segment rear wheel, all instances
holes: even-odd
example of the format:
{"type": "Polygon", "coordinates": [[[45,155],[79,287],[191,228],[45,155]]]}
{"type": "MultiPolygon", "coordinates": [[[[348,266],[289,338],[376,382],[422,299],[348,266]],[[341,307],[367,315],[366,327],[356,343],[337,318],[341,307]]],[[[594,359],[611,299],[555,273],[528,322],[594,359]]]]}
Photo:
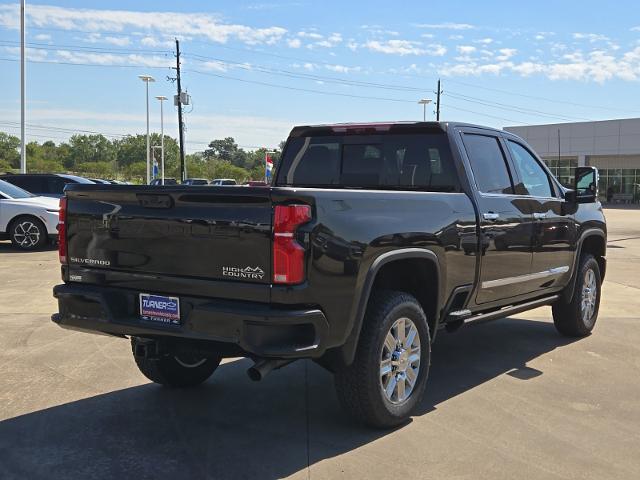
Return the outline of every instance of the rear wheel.
{"type": "Polygon", "coordinates": [[[28,216],[21,216],[12,221],[9,231],[11,241],[14,247],[24,250],[36,250],[42,248],[46,244],[48,236],[46,228],[43,222],[34,217],[28,216]]]}
{"type": "Polygon", "coordinates": [[[578,337],[589,335],[595,326],[598,314],[601,292],[601,281],[599,265],[592,255],[588,254],[581,257],[573,295],[569,303],[561,301],[553,305],[553,317],[555,326],[560,333],[567,336],[578,337]]]}
{"type": "Polygon", "coordinates": [[[136,348],[136,339],[132,337],[131,341],[135,361],[139,369],[149,380],[162,385],[173,387],[191,387],[199,385],[207,380],[213,373],[220,363],[222,357],[216,356],[209,356],[205,357],[182,353],[179,355],[164,355],[157,359],[151,359],[135,355],[136,348]]]}
{"type": "Polygon", "coordinates": [[[402,292],[379,291],[373,293],[373,299],[368,307],[354,361],[351,365],[336,373],[335,381],[338,397],[343,407],[354,417],[362,423],[372,426],[386,428],[395,426],[405,421],[420,401],[424,393],[430,362],[430,336],[426,317],[418,301],[412,296],[402,292]]]}

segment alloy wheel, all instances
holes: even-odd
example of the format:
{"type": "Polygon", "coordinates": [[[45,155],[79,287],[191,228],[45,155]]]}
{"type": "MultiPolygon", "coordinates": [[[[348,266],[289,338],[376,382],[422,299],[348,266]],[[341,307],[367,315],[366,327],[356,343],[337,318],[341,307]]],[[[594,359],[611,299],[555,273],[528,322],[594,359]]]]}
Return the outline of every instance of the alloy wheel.
{"type": "Polygon", "coordinates": [[[380,358],[380,386],[387,400],[394,404],[402,404],[410,397],[417,382],[420,367],[421,349],[419,332],[413,321],[408,318],[404,317],[396,320],[386,335],[380,358]]]}
{"type": "Polygon", "coordinates": [[[16,225],[13,236],[16,243],[20,245],[23,248],[27,249],[35,247],[39,243],[41,234],[40,229],[36,224],[28,220],[25,220],[16,225]]]}

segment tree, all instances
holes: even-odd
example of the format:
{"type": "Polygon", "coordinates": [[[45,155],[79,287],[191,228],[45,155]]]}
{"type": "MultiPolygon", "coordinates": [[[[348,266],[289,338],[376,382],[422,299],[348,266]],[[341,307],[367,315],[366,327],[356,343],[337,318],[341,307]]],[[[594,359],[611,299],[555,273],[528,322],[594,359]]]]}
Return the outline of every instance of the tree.
{"type": "Polygon", "coordinates": [[[20,145],[20,138],[0,132],[0,165],[3,171],[11,169],[16,169],[20,167],[20,155],[18,149],[20,145]]]}
{"type": "Polygon", "coordinates": [[[116,158],[116,150],[112,142],[101,134],[90,135],[73,135],[70,139],[69,143],[70,149],[69,153],[71,168],[86,162],[113,162],[116,158]]]}
{"type": "Polygon", "coordinates": [[[204,155],[207,159],[217,158],[223,160],[231,162],[238,150],[238,146],[233,137],[227,137],[223,139],[214,140],[209,143],[209,148],[205,150],[204,155]]]}

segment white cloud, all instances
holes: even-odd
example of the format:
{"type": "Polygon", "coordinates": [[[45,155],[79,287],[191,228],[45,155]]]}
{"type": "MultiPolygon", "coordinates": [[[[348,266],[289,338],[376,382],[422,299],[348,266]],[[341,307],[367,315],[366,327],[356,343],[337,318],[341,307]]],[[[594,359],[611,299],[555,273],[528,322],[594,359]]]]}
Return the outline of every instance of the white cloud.
{"type": "Polygon", "coordinates": [[[340,73],[345,73],[343,74],[354,72],[360,72],[362,69],[358,66],[354,67],[350,67],[336,64],[337,65],[325,65],[325,68],[330,71],[340,73]]]}
{"type": "Polygon", "coordinates": [[[150,67],[168,67],[172,65],[172,59],[162,56],[153,56],[133,54],[125,55],[103,53],[81,52],[74,52],[66,50],[57,50],[55,53],[56,57],[54,61],[74,63],[86,63],[98,65],[138,65],[150,67]]]}
{"type": "Polygon", "coordinates": [[[449,35],[448,39],[449,38],[451,40],[461,40],[465,37],[464,36],[459,34],[455,34],[453,35],[449,35]]]}
{"type": "Polygon", "coordinates": [[[482,39],[474,40],[474,43],[485,44],[483,45],[488,45],[494,42],[494,39],[490,38],[487,37],[482,39]]]}
{"type": "Polygon", "coordinates": [[[303,68],[306,70],[310,71],[314,71],[316,67],[315,64],[308,62],[304,64],[303,63],[303,68]]]}
{"type": "Polygon", "coordinates": [[[227,72],[229,68],[228,64],[218,61],[208,61],[199,63],[198,68],[208,71],[219,72],[227,72]]]}
{"type": "Polygon", "coordinates": [[[301,43],[300,39],[296,38],[291,39],[287,40],[287,43],[290,48],[300,48],[301,44],[301,43]]]}
{"type": "Polygon", "coordinates": [[[419,55],[442,56],[448,51],[443,45],[437,44],[430,44],[425,47],[421,42],[405,40],[391,39],[386,41],[370,40],[360,46],[362,46],[372,51],[382,53],[402,56],[409,55],[419,55]]]}
{"type": "Polygon", "coordinates": [[[368,41],[363,45],[371,51],[382,53],[398,55],[402,56],[409,55],[422,55],[427,53],[427,51],[421,47],[419,43],[414,41],[390,39],[392,40],[382,41],[372,40],[368,41]]]}
{"type": "Polygon", "coordinates": [[[464,55],[467,55],[472,53],[476,51],[476,47],[467,45],[461,45],[456,47],[457,51],[464,55]]]}
{"type": "Polygon", "coordinates": [[[579,40],[583,40],[581,39],[587,40],[592,43],[594,43],[600,41],[610,41],[609,37],[606,36],[601,34],[591,33],[573,33],[573,38],[579,40]]]}
{"type": "Polygon", "coordinates": [[[173,47],[175,40],[170,38],[163,39],[159,39],[153,36],[148,35],[141,38],[140,42],[143,46],[152,47],[157,47],[161,46],[166,47],[173,47]]]}
{"type": "Polygon", "coordinates": [[[496,56],[496,59],[500,61],[505,61],[509,59],[514,56],[517,52],[517,50],[513,48],[502,48],[497,51],[501,54],[498,56],[496,56]]]}
{"type": "Polygon", "coordinates": [[[50,41],[51,39],[51,35],[47,34],[37,34],[34,38],[39,41],[50,41]]]}
{"type": "Polygon", "coordinates": [[[298,36],[302,38],[306,38],[310,39],[317,40],[323,39],[323,35],[313,32],[301,31],[297,33],[298,36]]]}
{"type": "Polygon", "coordinates": [[[476,28],[472,24],[463,23],[443,22],[445,23],[433,24],[416,24],[417,27],[421,28],[436,29],[459,30],[468,30],[476,28]]]}
{"type": "Polygon", "coordinates": [[[104,36],[99,33],[91,33],[86,37],[81,40],[90,43],[104,43],[113,45],[118,46],[127,46],[131,43],[129,37],[125,36],[104,36]]]}
{"type": "Polygon", "coordinates": [[[564,55],[557,61],[548,62],[531,60],[517,63],[509,60],[515,53],[510,49],[501,49],[502,56],[496,57],[499,62],[481,63],[469,59],[452,64],[447,64],[440,68],[440,74],[454,76],[480,75],[486,73],[496,74],[506,72],[512,72],[522,76],[543,75],[552,80],[581,81],[603,83],[608,80],[617,79],[628,81],[640,81],[640,46],[617,56],[613,53],[603,50],[595,50],[585,54],[579,51],[571,52],[564,55]]]}
{"type": "MultiPolygon", "coordinates": [[[[31,26],[95,32],[123,32],[129,30],[148,32],[154,31],[167,35],[183,35],[203,38],[220,43],[236,40],[248,44],[275,44],[286,34],[287,30],[277,26],[258,28],[240,24],[225,23],[219,16],[207,13],[150,12],[115,10],[84,9],[42,5],[30,5],[27,11],[28,22],[31,26]]],[[[0,5],[0,25],[9,28],[19,29],[17,10],[17,6],[13,4],[0,5]]]]}

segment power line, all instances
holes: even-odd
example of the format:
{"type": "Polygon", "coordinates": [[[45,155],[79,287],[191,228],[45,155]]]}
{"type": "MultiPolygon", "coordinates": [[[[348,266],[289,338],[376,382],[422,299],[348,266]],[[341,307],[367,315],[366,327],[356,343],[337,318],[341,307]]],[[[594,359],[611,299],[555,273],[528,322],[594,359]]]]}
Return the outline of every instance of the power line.
{"type": "Polygon", "coordinates": [[[485,100],[480,98],[464,95],[448,91],[447,95],[453,98],[468,102],[514,112],[527,114],[571,121],[573,120],[588,121],[593,121],[587,118],[573,117],[553,114],[525,107],[512,106],[507,104],[485,100]]]}
{"type": "MultiPolygon", "coordinates": [[[[124,48],[102,47],[95,46],[69,45],[50,43],[27,42],[25,46],[43,50],[57,50],[61,49],[80,52],[85,51],[100,53],[127,54],[136,54],[143,53],[162,54],[167,55],[171,53],[169,50],[156,50],[142,49],[124,48]]],[[[0,44],[9,44],[3,46],[20,46],[20,42],[0,39],[0,44]]]]}
{"type": "MultiPolygon", "coordinates": [[[[64,65],[78,66],[97,67],[105,67],[128,68],[141,68],[162,69],[166,69],[171,67],[169,65],[165,66],[156,66],[136,64],[101,64],[81,62],[50,61],[40,60],[27,60],[27,63],[45,64],[64,65]]],[[[0,61],[11,62],[19,62],[19,59],[1,58],[0,57],[0,61]]]]}
{"type": "Polygon", "coordinates": [[[315,74],[299,72],[293,72],[288,70],[276,69],[259,65],[245,63],[226,60],[220,58],[203,56],[198,54],[190,54],[189,56],[194,58],[198,61],[211,60],[226,65],[250,71],[254,71],[293,78],[313,80],[352,86],[384,89],[400,91],[410,91],[424,93],[426,89],[415,87],[370,82],[343,79],[327,76],[315,74]]]}
{"type": "Polygon", "coordinates": [[[333,96],[337,96],[373,100],[377,100],[404,103],[416,103],[412,100],[407,100],[384,97],[367,96],[334,92],[328,92],[319,90],[302,88],[276,84],[254,80],[243,79],[226,75],[218,74],[211,72],[205,72],[189,69],[187,71],[198,74],[247,83],[289,90],[333,96]]]}

